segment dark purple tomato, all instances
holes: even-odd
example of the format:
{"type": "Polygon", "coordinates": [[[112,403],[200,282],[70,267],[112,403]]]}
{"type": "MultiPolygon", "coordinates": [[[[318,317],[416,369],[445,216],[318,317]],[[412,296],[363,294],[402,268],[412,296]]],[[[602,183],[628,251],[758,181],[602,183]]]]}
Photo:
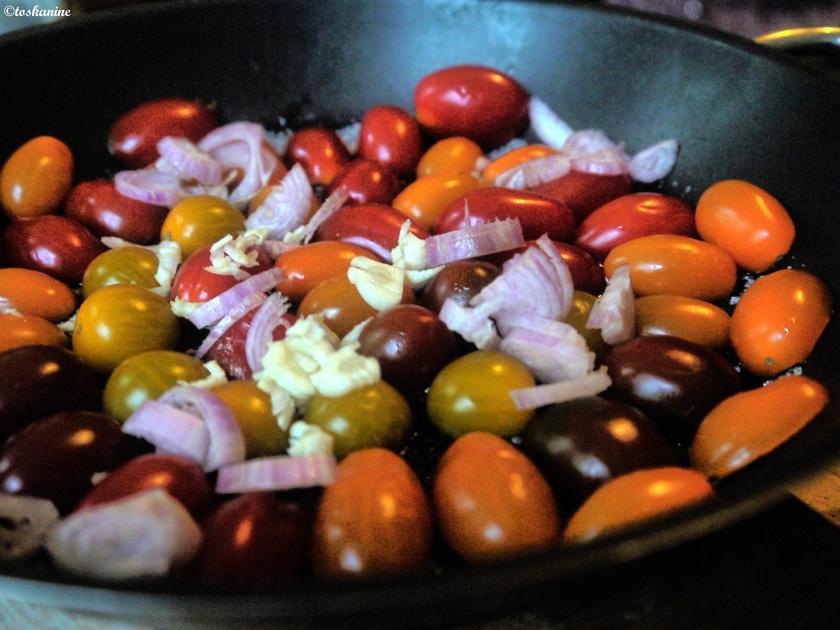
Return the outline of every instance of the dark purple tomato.
{"type": "Polygon", "coordinates": [[[498,187],[486,187],[473,190],[451,204],[440,216],[432,229],[432,233],[443,233],[467,227],[467,213],[470,226],[490,222],[497,219],[516,218],[520,221],[525,239],[534,240],[547,233],[552,240],[568,241],[573,238],[575,226],[574,218],[570,210],[563,204],[544,196],[524,191],[498,187]]]}
{"type": "Polygon", "coordinates": [[[89,263],[106,249],[81,223],[68,217],[53,215],[48,215],[27,219],[12,220],[3,231],[3,247],[7,266],[22,267],[45,273],[73,287],[79,284],[89,263]]]}
{"type": "Polygon", "coordinates": [[[453,298],[460,306],[468,306],[470,300],[502,272],[497,266],[489,262],[473,260],[463,260],[447,264],[424,289],[421,305],[436,313],[440,311],[446,299],[453,298]]]}
{"type": "Polygon", "coordinates": [[[30,345],[0,353],[0,399],[0,440],[4,440],[34,420],[61,411],[94,410],[100,408],[102,395],[96,374],[69,351],[54,346],[30,345]]]}
{"type": "Polygon", "coordinates": [[[279,503],[272,493],[249,493],[227,501],[210,514],[202,523],[204,538],[202,546],[193,564],[195,575],[201,583],[208,585],[239,587],[263,587],[292,580],[302,576],[308,562],[311,517],[300,505],[287,502],[279,503]]]}
{"type": "Polygon", "coordinates": [[[694,214],[691,208],[683,201],[675,197],[654,193],[636,193],[617,198],[600,207],[587,217],[578,227],[576,245],[587,251],[599,260],[603,260],[614,247],[635,238],[656,234],[675,234],[687,236],[696,236],[694,214]]]}
{"type": "Polygon", "coordinates": [[[219,125],[216,114],[206,106],[191,100],[176,98],[163,98],[143,103],[123,114],[114,124],[110,130],[108,144],[109,150],[112,155],[130,168],[143,168],[158,158],[157,143],[165,136],[184,137],[195,143],[219,125]]]}
{"type": "Polygon", "coordinates": [[[330,188],[331,193],[341,187],[348,195],[351,203],[373,203],[390,204],[400,190],[399,182],[395,174],[386,167],[375,161],[363,159],[356,159],[348,164],[333,182],[330,188]]]}
{"type": "Polygon", "coordinates": [[[552,486],[558,503],[566,513],[571,513],[593,492],[604,483],[618,476],[639,469],[671,465],[675,463],[674,454],[652,422],[638,410],[626,404],[597,397],[587,397],[543,408],[535,416],[525,431],[523,447],[552,486]]]}
{"type": "Polygon", "coordinates": [[[442,69],[425,76],[416,87],[414,97],[417,119],[426,131],[436,137],[464,136],[488,148],[500,146],[514,137],[523,129],[527,121],[528,94],[520,84],[509,76],[491,68],[471,65],[462,65],[442,69]]]}
{"type": "Polygon", "coordinates": [[[711,349],[677,337],[664,336],[638,337],[612,348],[603,361],[612,380],[611,395],[624,400],[646,412],[667,438],[683,446],[688,445],[704,415],[723,399],[737,392],[740,388],[739,378],[733,367],[719,354],[711,349]]]}
{"type": "Polygon", "coordinates": [[[457,344],[455,336],[432,311],[417,305],[399,305],[379,313],[364,328],[359,338],[361,354],[378,358],[382,372],[382,378],[407,396],[412,397],[424,391],[430,384],[439,371],[457,357],[457,344]]]}
{"type": "Polygon", "coordinates": [[[79,183],[72,190],[65,203],[64,211],[66,215],[78,221],[90,230],[95,236],[115,236],[136,244],[150,244],[159,240],[160,230],[169,209],[128,198],[117,192],[113,182],[106,180],[94,180],[79,183]]]}
{"type": "Polygon", "coordinates": [[[91,478],[94,473],[111,470],[141,451],[140,441],[122,432],[119,424],[112,418],[104,414],[85,411],[59,413],[34,422],[9,438],[0,450],[0,492],[45,498],[53,501],[61,513],[71,509],[91,487],[91,478]]]}
{"type": "Polygon", "coordinates": [[[531,189],[531,192],[542,194],[558,201],[569,207],[574,215],[576,223],[580,223],[591,213],[611,200],[631,193],[632,189],[631,178],[627,175],[595,175],[574,170],[562,177],[539,185],[531,189]]]}
{"type": "MultiPolygon", "coordinates": [[[[397,244],[401,227],[408,218],[390,206],[377,203],[365,203],[343,207],[326,220],[319,228],[317,234],[319,240],[341,241],[365,247],[387,262],[391,262],[391,251],[397,244]]],[[[412,221],[410,231],[421,240],[427,238],[430,234],[412,221]]]]}
{"type": "Polygon", "coordinates": [[[299,130],[291,136],[285,155],[287,161],[299,163],[305,170],[308,178],[312,184],[330,185],[333,181],[351,160],[348,150],[335,131],[324,128],[312,127],[299,130]]]}
{"type": "MultiPolygon", "coordinates": [[[[247,380],[252,378],[253,374],[248,362],[245,348],[248,331],[258,309],[253,309],[227,329],[208,351],[208,357],[218,363],[225,371],[229,378],[237,380],[247,380]]],[[[276,341],[282,340],[285,336],[287,326],[278,321],[277,325],[274,330],[272,338],[276,341]]],[[[292,314],[286,314],[281,318],[290,327],[296,319],[292,314]]]]}
{"type": "Polygon", "coordinates": [[[422,143],[419,125],[411,115],[398,107],[382,105],[368,109],[361,122],[359,153],[361,157],[378,162],[386,166],[399,176],[404,177],[413,174],[422,153],[422,143]]]}
{"type": "Polygon", "coordinates": [[[180,502],[194,516],[200,516],[209,506],[213,497],[213,490],[209,483],[205,474],[197,464],[183,457],[174,455],[148,454],[134,458],[113,471],[95,485],[83,498],[77,509],[82,509],[121,499],[134,494],[154,489],[163,489],[180,502]]]}

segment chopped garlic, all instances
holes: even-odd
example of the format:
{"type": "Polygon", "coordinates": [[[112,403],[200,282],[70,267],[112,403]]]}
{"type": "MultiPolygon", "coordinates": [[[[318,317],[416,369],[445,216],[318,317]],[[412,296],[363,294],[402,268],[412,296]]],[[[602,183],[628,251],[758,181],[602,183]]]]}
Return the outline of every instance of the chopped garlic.
{"type": "Polygon", "coordinates": [[[348,281],[355,286],[366,303],[375,309],[381,311],[399,304],[402,300],[405,277],[405,270],[361,256],[352,258],[347,274],[348,281]]]}
{"type": "Polygon", "coordinates": [[[158,266],[153,276],[159,285],[150,290],[165,297],[169,296],[174,278],[182,259],[181,249],[178,243],[170,240],[163,240],[159,244],[151,246],[145,246],[133,243],[117,237],[104,237],[100,239],[103,244],[110,249],[118,249],[126,247],[136,247],[148,250],[154,253],[158,259],[158,266]]]}
{"type": "Polygon", "coordinates": [[[359,339],[364,328],[374,317],[368,317],[368,318],[357,324],[341,339],[340,347],[342,347],[358,342],[359,339]]]}
{"type": "Polygon", "coordinates": [[[397,244],[391,251],[391,254],[394,266],[408,270],[422,270],[428,267],[426,245],[424,240],[419,238],[410,232],[411,220],[406,220],[402,225],[400,231],[397,244]]]}
{"type": "Polygon", "coordinates": [[[204,363],[204,367],[208,372],[208,376],[194,381],[189,381],[177,380],[178,385],[182,385],[200,388],[210,390],[228,382],[227,375],[221,366],[215,360],[204,363]]]}
{"type": "Polygon", "coordinates": [[[292,424],[289,430],[289,440],[290,444],[286,452],[291,456],[296,457],[301,457],[320,454],[333,454],[334,440],[333,436],[322,430],[319,426],[309,424],[303,421],[297,421],[292,424]]]}
{"type": "Polygon", "coordinates": [[[257,376],[256,384],[258,388],[270,395],[273,414],[279,427],[284,430],[288,430],[296,413],[296,405],[294,400],[287,391],[278,385],[271,378],[264,376],[257,376]]]}
{"type": "Polygon", "coordinates": [[[289,232],[288,232],[283,236],[282,241],[283,243],[293,245],[302,245],[305,238],[306,233],[306,229],[305,225],[302,225],[289,232]]]}
{"type": "Polygon", "coordinates": [[[302,360],[309,357],[297,357],[285,341],[271,342],[262,360],[263,369],[255,375],[258,387],[269,393],[261,384],[268,380],[281,387],[291,396],[295,399],[308,399],[315,395],[315,390],[309,378],[309,373],[317,370],[309,370],[309,365],[301,365],[302,360]]]}
{"type": "Polygon", "coordinates": [[[378,361],[374,358],[361,355],[357,352],[360,344],[356,343],[341,348],[332,354],[322,366],[320,370],[311,376],[311,382],[321,396],[334,397],[342,396],[358,388],[378,382],[381,378],[381,373],[378,361]]]}
{"type": "Polygon", "coordinates": [[[205,303],[199,302],[190,302],[181,298],[176,298],[170,302],[170,308],[173,314],[179,317],[188,318],[196,309],[205,303]]]}
{"type": "Polygon", "coordinates": [[[244,269],[256,266],[258,262],[258,253],[255,249],[248,254],[248,250],[264,243],[268,232],[268,228],[252,228],[235,237],[229,234],[214,243],[210,249],[210,266],[204,268],[205,270],[218,275],[226,275],[231,276],[238,280],[243,280],[251,275],[244,269]]]}
{"type": "Polygon", "coordinates": [[[444,265],[440,266],[421,270],[406,270],[406,276],[412,289],[418,290],[424,288],[439,272],[443,270],[444,265]]]}

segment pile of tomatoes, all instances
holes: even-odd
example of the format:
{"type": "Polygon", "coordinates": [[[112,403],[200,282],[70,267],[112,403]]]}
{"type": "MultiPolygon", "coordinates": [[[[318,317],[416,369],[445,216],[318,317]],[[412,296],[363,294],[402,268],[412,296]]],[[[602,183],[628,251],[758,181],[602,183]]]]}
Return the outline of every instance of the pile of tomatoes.
{"type": "MultiPolygon", "coordinates": [[[[266,186],[243,211],[221,196],[193,195],[168,208],[122,196],[109,179],[73,183],[73,151],[55,137],[35,137],[7,158],[0,177],[4,225],[0,279],[0,439],[0,489],[6,493],[48,498],[65,514],[162,486],[203,526],[204,545],[186,570],[210,584],[263,585],[313,572],[322,577],[384,574],[428,567],[436,528],[450,549],[469,562],[482,562],[596,536],[712,497],[712,482],[750,464],[792,436],[824,408],[828,396],[823,386],[800,374],[784,375],[806,360],[831,316],[831,296],[825,284],[807,271],[785,268],[781,262],[794,241],[795,228],[785,208],[769,192],[744,181],[726,180],[709,187],[694,209],[677,197],[634,191],[630,176],[576,171],[525,190],[493,186],[498,175],[534,159],[559,153],[559,147],[524,143],[489,159],[484,156],[521,134],[527,126],[529,95],[515,80],[494,70],[472,66],[445,69],[423,78],[415,93],[416,115],[386,104],[365,112],[358,134],[357,156],[335,130],[312,126],[292,133],[266,186]],[[321,226],[315,241],[272,256],[262,248],[251,274],[275,267],[284,272],[277,288],[293,305],[287,321],[316,314],[341,338],[369,319],[359,338],[361,353],[379,360],[383,380],[339,397],[315,396],[302,418],[332,435],[339,464],[337,481],[322,491],[215,497],[207,477],[194,463],[172,455],[152,454],[148,445],[119,431],[138,407],[179,383],[205,379],[209,372],[194,354],[203,334],[171,309],[171,300],[204,304],[239,281],[210,271],[210,246],[227,235],[235,235],[294,164],[300,164],[319,196],[344,190],[348,203],[321,226]],[[519,220],[527,242],[548,234],[571,271],[576,293],[567,322],[580,332],[613,381],[608,392],[533,410],[516,408],[509,391],[536,385],[525,364],[504,352],[473,348],[436,317],[447,298],[464,305],[497,277],[513,252],[447,264],[422,290],[405,287],[402,303],[379,313],[346,277],[349,263],[357,255],[388,262],[405,220],[419,239],[508,216],[519,220]],[[612,348],[586,324],[589,312],[615,270],[628,265],[635,294],[636,337],[612,348]],[[183,259],[168,296],[156,290],[159,259],[151,247],[163,239],[179,244],[183,259]],[[418,476],[405,461],[421,434],[446,447],[432,474],[418,476]],[[774,381],[741,392],[745,372],[774,381]],[[137,245],[108,249],[99,240],[114,236],[137,245]],[[733,295],[744,271],[755,279],[739,297],[733,295]],[[738,369],[720,354],[732,347],[738,369]],[[70,336],[57,326],[73,317],[70,336]],[[95,486],[91,476],[113,471],[95,486]]],[[[246,316],[229,329],[210,351],[232,380],[211,390],[231,409],[243,434],[248,459],[285,454],[290,438],[273,417],[271,398],[254,383],[243,349],[250,318],[246,316]]],[[[128,168],[144,168],[156,161],[158,140],[168,135],[196,142],[220,124],[215,111],[191,100],[162,99],[138,105],[111,126],[108,150],[128,168]]]]}

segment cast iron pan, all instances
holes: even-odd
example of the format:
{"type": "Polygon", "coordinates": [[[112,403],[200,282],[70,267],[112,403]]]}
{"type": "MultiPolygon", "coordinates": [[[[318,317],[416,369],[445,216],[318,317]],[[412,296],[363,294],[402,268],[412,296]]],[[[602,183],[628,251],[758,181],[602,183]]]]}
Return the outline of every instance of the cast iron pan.
{"type": "MultiPolygon", "coordinates": [[[[341,122],[360,117],[367,107],[387,102],[411,109],[414,84],[429,71],[459,63],[481,63],[507,71],[557,109],[575,128],[602,127],[634,151],[662,138],[678,137],[682,150],[676,168],[660,188],[694,202],[707,185],[724,178],[745,178],[773,192],[794,215],[798,233],[791,260],[826,279],[836,295],[840,286],[840,178],[836,175],[840,156],[840,86],[777,53],[729,36],[628,12],[544,2],[486,2],[411,0],[352,2],[337,0],[256,1],[171,4],[71,19],[53,26],[8,36],[0,42],[0,74],[3,86],[0,155],[6,155],[32,135],[51,134],[63,138],[75,151],[81,179],[115,169],[105,150],[105,130],[117,116],[135,104],[160,95],[185,96],[217,103],[224,120],[253,119],[274,126],[280,113],[299,123],[328,115],[341,122]]],[[[7,567],[0,581],[3,591],[35,601],[121,615],[167,626],[186,620],[253,626],[258,620],[292,619],[322,622],[328,619],[426,624],[500,610],[549,591],[558,602],[578,583],[594,587],[615,566],[722,527],[768,505],[794,479],[822,464],[840,445],[840,370],[836,370],[840,325],[831,324],[806,368],[808,373],[827,385],[834,395],[827,410],[788,445],[719,486],[719,500],[701,509],[591,545],[478,568],[457,565],[381,582],[327,586],[307,583],[278,592],[245,595],[201,592],[184,583],[107,589],[68,579],[44,566],[7,567]]]]}

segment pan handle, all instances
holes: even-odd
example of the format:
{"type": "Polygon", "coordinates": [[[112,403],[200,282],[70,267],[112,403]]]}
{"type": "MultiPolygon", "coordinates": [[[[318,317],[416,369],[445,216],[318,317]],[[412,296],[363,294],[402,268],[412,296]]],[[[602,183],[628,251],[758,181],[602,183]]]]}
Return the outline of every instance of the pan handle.
{"type": "Polygon", "coordinates": [[[793,28],[767,33],[754,38],[755,42],[771,47],[787,50],[802,48],[823,44],[831,44],[840,47],[840,27],[806,27],[802,28],[793,28]]]}

